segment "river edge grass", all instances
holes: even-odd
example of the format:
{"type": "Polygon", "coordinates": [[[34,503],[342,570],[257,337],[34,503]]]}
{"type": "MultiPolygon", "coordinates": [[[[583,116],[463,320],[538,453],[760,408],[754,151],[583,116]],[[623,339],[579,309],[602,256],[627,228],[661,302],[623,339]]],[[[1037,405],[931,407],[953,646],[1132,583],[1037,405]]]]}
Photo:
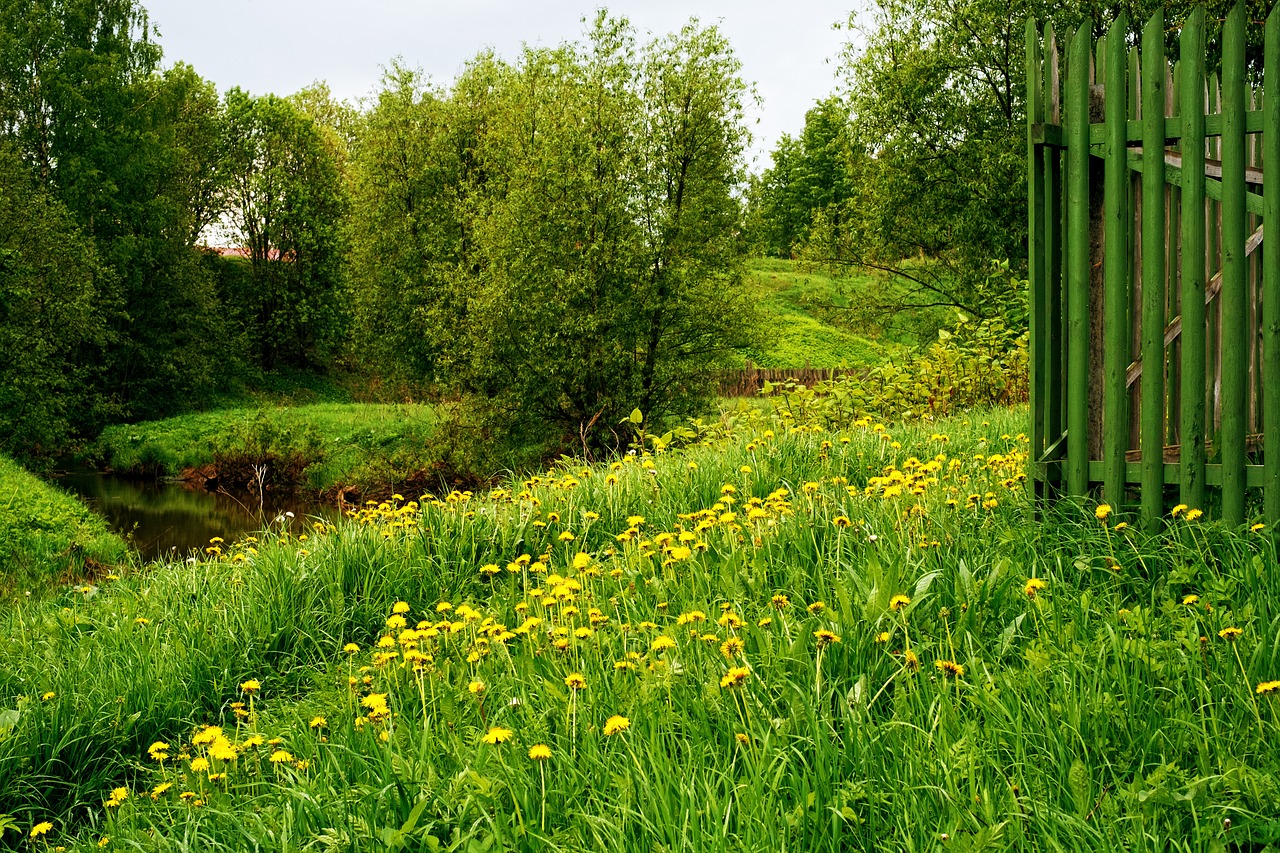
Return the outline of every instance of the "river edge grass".
{"type": "Polygon", "coordinates": [[[156,421],[109,426],[82,455],[81,462],[132,476],[219,478],[221,487],[233,490],[255,488],[253,465],[264,464],[268,486],[327,495],[346,490],[360,497],[388,494],[411,483],[422,484],[439,461],[430,444],[438,422],[434,408],[426,404],[324,402],[297,406],[243,407],[183,415],[156,421]]]}
{"type": "Polygon", "coordinates": [[[1280,803],[1277,760],[1280,591],[1274,546],[1266,530],[1229,531],[1180,512],[1149,538],[1103,508],[1070,504],[1035,522],[1019,475],[1025,464],[1024,409],[889,429],[864,421],[842,434],[797,429],[754,408],[727,419],[697,447],[592,467],[573,462],[488,494],[393,500],[340,525],[216,546],[207,559],[135,570],[90,596],[68,589],[59,600],[6,612],[0,678],[0,812],[13,814],[24,832],[47,818],[50,844],[94,848],[251,850],[271,839],[355,849],[434,849],[751,850],[939,849],[1204,850],[1231,841],[1265,844],[1280,803]]]}
{"type": "Polygon", "coordinates": [[[16,596],[41,594],[51,586],[104,578],[132,560],[127,543],[112,531],[106,521],[73,496],[47,483],[4,456],[0,456],[0,601],[11,600],[16,596]]]}

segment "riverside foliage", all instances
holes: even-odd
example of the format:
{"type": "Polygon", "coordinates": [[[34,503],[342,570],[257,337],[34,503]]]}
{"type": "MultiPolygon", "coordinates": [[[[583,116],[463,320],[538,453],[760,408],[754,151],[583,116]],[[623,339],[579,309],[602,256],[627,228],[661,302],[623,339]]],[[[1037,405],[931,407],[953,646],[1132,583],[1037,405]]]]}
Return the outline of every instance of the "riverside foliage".
{"type": "Polygon", "coordinates": [[[589,467],[572,460],[484,495],[464,492],[371,504],[340,525],[210,545],[203,560],[148,568],[96,589],[68,589],[57,602],[7,612],[0,671],[0,808],[23,833],[9,842],[83,849],[336,849],[479,850],[1207,849],[1228,839],[1264,843],[1280,804],[1275,782],[1280,660],[1270,640],[1279,616],[1276,553],[1267,530],[1227,531],[1178,506],[1159,536],[1146,538],[1105,507],[1069,507],[1039,523],[1028,518],[1022,409],[890,429],[865,417],[830,432],[799,417],[747,408],[691,427],[683,448],[589,467]]]}

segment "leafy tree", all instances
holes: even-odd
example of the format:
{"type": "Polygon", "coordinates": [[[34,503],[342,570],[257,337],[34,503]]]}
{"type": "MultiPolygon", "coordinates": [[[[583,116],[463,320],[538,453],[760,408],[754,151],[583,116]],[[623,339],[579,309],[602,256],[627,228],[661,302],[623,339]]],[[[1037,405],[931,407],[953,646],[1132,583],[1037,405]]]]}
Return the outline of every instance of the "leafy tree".
{"type": "Polygon", "coordinates": [[[818,212],[804,256],[820,262],[852,263],[891,271],[901,286],[870,293],[861,310],[878,319],[906,309],[957,308],[981,318],[993,311],[987,288],[990,259],[1025,257],[1025,159],[1023,21],[1047,9],[1039,0],[881,0],[863,47],[847,49],[843,66],[855,145],[869,154],[849,200],[818,212]]]}
{"type": "Polygon", "coordinates": [[[476,126],[461,90],[481,73],[474,64],[452,98],[427,86],[419,73],[398,65],[392,66],[371,109],[360,120],[352,143],[350,241],[351,277],[362,284],[353,290],[353,309],[356,315],[356,351],[370,356],[389,373],[433,381],[442,358],[457,357],[455,327],[462,315],[462,299],[454,283],[468,247],[461,206],[468,189],[483,184],[469,169],[475,159],[476,126]]]}
{"type": "Polygon", "coordinates": [[[107,327],[95,350],[78,353],[86,369],[68,371],[93,386],[96,405],[77,408],[80,429],[90,429],[107,419],[162,414],[184,406],[211,389],[222,358],[216,326],[220,313],[210,278],[190,249],[208,210],[210,175],[216,158],[200,148],[211,119],[212,89],[189,69],[181,66],[161,76],[156,70],[160,56],[145,13],[135,0],[0,0],[0,133],[14,144],[27,167],[94,241],[98,260],[113,274],[97,277],[94,303],[107,327]]]}
{"type": "Polygon", "coordinates": [[[99,279],[107,274],[100,266],[92,241],[81,232],[66,209],[34,180],[11,145],[0,143],[0,348],[6,355],[0,362],[0,453],[36,456],[60,449],[72,434],[76,409],[89,404],[84,365],[77,364],[79,352],[100,344],[105,328],[93,305],[99,279]]]}
{"type": "Polygon", "coordinates": [[[571,444],[589,452],[624,441],[630,427],[627,415],[638,406],[651,419],[691,410],[709,393],[708,370],[744,337],[751,313],[743,302],[738,237],[741,156],[745,141],[740,105],[745,90],[727,43],[717,31],[691,25],[678,34],[638,48],[629,25],[600,16],[587,43],[526,50],[513,65],[482,54],[447,93],[428,89],[404,69],[393,69],[356,145],[356,227],[376,237],[356,252],[362,325],[382,356],[433,375],[483,407],[485,423],[506,435],[560,450],[571,444]],[[389,320],[407,327],[393,332],[389,320]]]}
{"type": "Polygon", "coordinates": [[[743,178],[740,161],[748,139],[742,111],[746,88],[740,74],[741,67],[727,40],[715,27],[701,28],[693,21],[678,33],[653,42],[645,49],[641,65],[642,123],[639,139],[641,173],[638,181],[645,267],[643,317],[646,324],[641,375],[641,408],[656,414],[685,413],[702,404],[708,385],[706,373],[730,349],[746,345],[753,330],[741,280],[743,273],[737,236],[741,213],[736,195],[743,178]]]}
{"type": "Polygon", "coordinates": [[[252,285],[248,291],[232,295],[232,309],[248,325],[256,362],[263,368],[319,366],[330,357],[343,336],[347,306],[341,278],[342,255],[341,222],[346,206],[336,161],[316,123],[290,101],[270,95],[255,98],[235,87],[225,97],[225,142],[229,216],[249,255],[252,285]]]}
{"type": "Polygon", "coordinates": [[[807,239],[815,212],[826,211],[838,220],[843,206],[854,194],[856,177],[865,158],[865,152],[854,146],[848,110],[842,99],[831,97],[820,102],[807,112],[804,130],[798,139],[784,134],[772,153],[772,166],[754,180],[750,194],[752,237],[756,249],[770,256],[791,257],[807,239]]]}

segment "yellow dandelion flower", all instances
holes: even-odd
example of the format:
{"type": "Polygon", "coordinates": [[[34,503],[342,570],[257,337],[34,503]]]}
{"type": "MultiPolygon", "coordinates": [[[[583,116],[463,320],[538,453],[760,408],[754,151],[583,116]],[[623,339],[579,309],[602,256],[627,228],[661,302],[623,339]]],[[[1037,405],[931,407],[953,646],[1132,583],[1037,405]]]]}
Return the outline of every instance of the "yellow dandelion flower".
{"type": "Polygon", "coordinates": [[[1190,521],[1195,521],[1203,516],[1203,511],[1199,509],[1190,509],[1185,514],[1185,520],[1190,521]]]}
{"type": "Polygon", "coordinates": [[[840,642],[842,638],[833,632],[825,629],[821,629],[813,632],[813,634],[816,639],[819,648],[824,648],[829,645],[840,642]]]}
{"type": "Polygon", "coordinates": [[[915,671],[919,669],[919,660],[914,651],[908,649],[903,654],[904,663],[908,669],[915,671]]]}
{"type": "Polygon", "coordinates": [[[743,653],[745,646],[744,641],[738,637],[730,637],[723,642],[720,647],[720,651],[723,656],[731,659],[743,653]]]}
{"type": "Polygon", "coordinates": [[[651,645],[651,651],[658,652],[668,649],[675,648],[677,644],[674,639],[666,635],[661,635],[654,639],[651,645]]]}
{"type": "Polygon", "coordinates": [[[826,606],[824,602],[820,601],[816,601],[807,606],[807,611],[812,614],[816,614],[825,610],[826,606]]]}
{"type": "Polygon", "coordinates": [[[553,754],[550,747],[544,744],[536,744],[529,749],[528,754],[530,759],[538,762],[549,760],[553,754]]]}
{"type": "Polygon", "coordinates": [[[1280,680],[1274,680],[1263,682],[1258,684],[1255,692],[1259,695],[1267,695],[1273,693],[1280,692],[1280,680]]]}
{"type": "Polygon", "coordinates": [[[964,666],[954,661],[948,660],[939,660],[935,662],[935,667],[945,676],[949,676],[958,678],[963,677],[965,670],[964,666]]]}
{"type": "Polygon", "coordinates": [[[1220,638],[1229,642],[1233,642],[1242,635],[1243,631],[1236,627],[1226,627],[1217,633],[1220,638]]]}
{"type": "Polygon", "coordinates": [[[887,644],[890,638],[890,634],[887,630],[879,633],[875,637],[875,642],[878,644],[887,644]]]}
{"type": "Polygon", "coordinates": [[[393,606],[392,610],[394,614],[404,614],[409,613],[411,609],[409,603],[402,601],[397,601],[393,606]]]}
{"type": "Polygon", "coordinates": [[[607,736],[611,736],[622,732],[628,729],[631,725],[630,721],[627,717],[619,715],[615,715],[608,718],[603,729],[603,734],[607,736]]]}
{"type": "Polygon", "coordinates": [[[259,691],[261,687],[260,682],[255,679],[250,679],[240,684],[240,688],[243,692],[251,694],[259,691]]]}
{"type": "Polygon", "coordinates": [[[1171,511],[1171,517],[1176,518],[1182,513],[1188,511],[1188,504],[1180,503],[1173,507],[1171,511]]]}
{"type": "Polygon", "coordinates": [[[310,720],[309,727],[312,729],[319,729],[327,727],[327,719],[323,716],[315,716],[310,720]]]}
{"type": "Polygon", "coordinates": [[[153,760],[160,761],[167,760],[170,748],[170,745],[162,741],[156,741],[148,749],[149,754],[153,760]]]}
{"type": "Polygon", "coordinates": [[[487,744],[494,745],[501,744],[509,741],[514,737],[514,732],[510,729],[498,726],[494,726],[482,737],[482,741],[487,744]]]}
{"type": "Polygon", "coordinates": [[[223,761],[232,761],[237,757],[237,753],[228,740],[224,737],[218,737],[210,747],[209,752],[210,757],[223,761]]]}
{"type": "Polygon", "coordinates": [[[893,611],[898,611],[910,604],[911,600],[908,596],[900,594],[892,597],[889,604],[889,609],[893,611]]]}
{"type": "Polygon", "coordinates": [[[30,838],[34,839],[46,834],[52,830],[53,826],[51,822],[47,821],[42,821],[33,827],[30,834],[30,838]]]}
{"type": "Polygon", "coordinates": [[[281,749],[273,751],[269,759],[271,763],[275,764],[292,763],[294,758],[288,751],[281,749]]]}
{"type": "Polygon", "coordinates": [[[1181,603],[1186,606],[1191,606],[1196,604],[1200,601],[1198,595],[1192,594],[1188,594],[1183,597],[1181,603]]]}
{"type": "Polygon", "coordinates": [[[1102,521],[1106,521],[1106,520],[1112,512],[1112,507],[1108,504],[1103,503],[1097,506],[1095,510],[1095,516],[1097,520],[1102,521]]]}
{"type": "Polygon", "coordinates": [[[730,668],[726,675],[721,678],[720,685],[723,688],[730,688],[738,686],[745,682],[750,675],[750,670],[744,666],[730,668]]]}
{"type": "Polygon", "coordinates": [[[585,689],[587,685],[585,677],[581,673],[575,672],[565,677],[564,682],[566,686],[573,690],[578,690],[585,689]]]}
{"type": "Polygon", "coordinates": [[[1025,595],[1029,598],[1034,598],[1038,592],[1047,587],[1047,582],[1040,578],[1033,577],[1027,580],[1024,590],[1025,595]]]}
{"type": "Polygon", "coordinates": [[[190,770],[194,773],[200,773],[205,772],[209,769],[210,765],[208,760],[201,755],[190,761],[190,770]]]}
{"type": "Polygon", "coordinates": [[[360,651],[360,647],[355,643],[348,643],[343,646],[342,651],[350,655],[356,654],[360,651]]]}

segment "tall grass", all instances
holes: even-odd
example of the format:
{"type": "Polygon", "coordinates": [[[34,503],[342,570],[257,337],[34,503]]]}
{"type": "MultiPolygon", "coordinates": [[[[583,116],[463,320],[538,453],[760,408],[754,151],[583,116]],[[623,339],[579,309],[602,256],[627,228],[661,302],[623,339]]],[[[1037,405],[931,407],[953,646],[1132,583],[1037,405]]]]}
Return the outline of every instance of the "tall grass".
{"type": "Polygon", "coordinates": [[[207,561],[156,565],[121,578],[90,599],[79,593],[6,613],[0,665],[0,758],[0,805],[26,832],[47,818],[50,844],[154,850],[340,849],[345,850],[1197,850],[1274,841],[1280,804],[1276,751],[1280,704],[1280,584],[1271,534],[1174,517],[1152,538],[1089,506],[1065,505],[1033,519],[1020,473],[1026,468],[1021,410],[889,430],[864,420],[844,434],[816,432],[756,413],[707,431],[701,445],[589,468],[574,461],[485,495],[454,494],[373,504],[343,525],[212,546],[207,561]]]}
{"type": "Polygon", "coordinates": [[[0,602],[42,591],[51,581],[67,583],[105,576],[129,561],[129,551],[124,541],[111,532],[106,522],[73,497],[37,478],[6,457],[0,455],[0,602]]]}

